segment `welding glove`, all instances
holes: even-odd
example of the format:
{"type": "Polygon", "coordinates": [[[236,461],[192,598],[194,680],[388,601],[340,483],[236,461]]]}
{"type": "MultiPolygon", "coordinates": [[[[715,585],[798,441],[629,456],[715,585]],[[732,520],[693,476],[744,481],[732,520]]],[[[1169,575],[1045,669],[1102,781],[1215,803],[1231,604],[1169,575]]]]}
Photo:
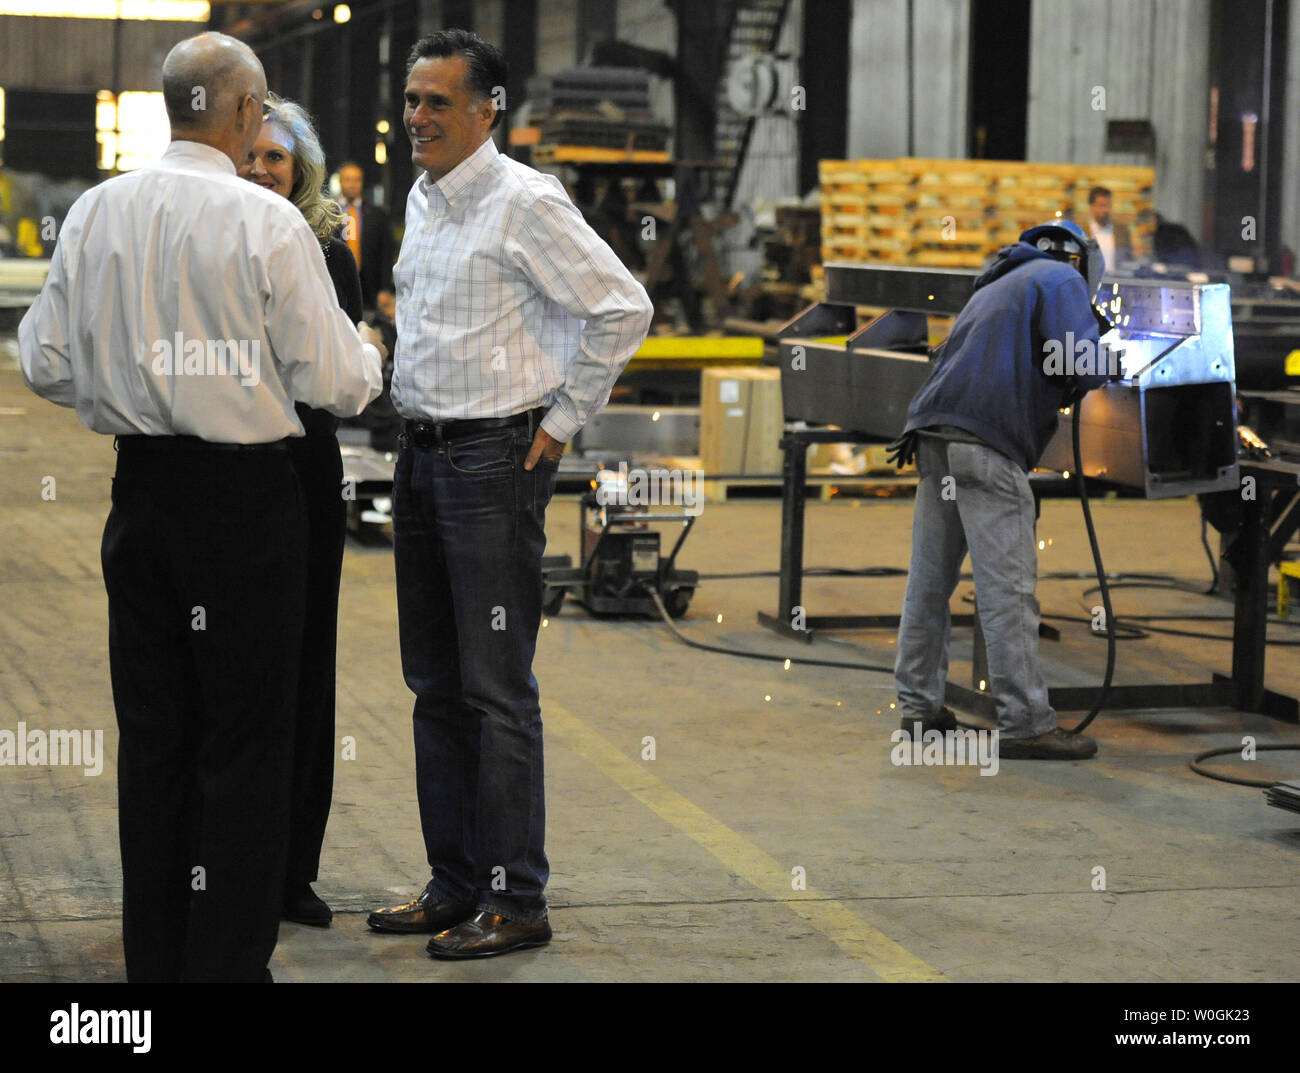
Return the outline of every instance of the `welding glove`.
{"type": "Polygon", "coordinates": [[[900,470],[907,466],[914,464],[916,452],[917,438],[917,432],[913,430],[905,433],[895,440],[888,444],[886,457],[888,462],[897,466],[900,470]]]}

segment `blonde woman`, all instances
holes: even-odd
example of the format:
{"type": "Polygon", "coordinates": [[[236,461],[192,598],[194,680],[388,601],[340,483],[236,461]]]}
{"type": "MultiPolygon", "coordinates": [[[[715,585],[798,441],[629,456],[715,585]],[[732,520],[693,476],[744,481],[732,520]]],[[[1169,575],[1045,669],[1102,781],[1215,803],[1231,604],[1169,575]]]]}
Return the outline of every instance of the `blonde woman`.
{"type": "MultiPolygon", "coordinates": [[[[307,435],[289,440],[309,519],[309,548],[306,614],[299,669],[297,716],[294,747],[290,830],[282,917],[322,928],[332,921],[331,908],[313,892],[332,795],[335,710],[335,662],[338,595],[346,525],[346,506],[342,496],[342,466],[337,438],[338,418],[298,402],[296,409],[307,435]]],[[[345,218],[339,206],[323,192],[326,171],[323,153],[309,116],[298,104],[269,93],[267,115],[247,161],[238,171],[240,176],[294,202],[319,240],[339,304],[354,324],[362,319],[362,297],[357,267],[349,247],[337,234],[345,218]]]]}

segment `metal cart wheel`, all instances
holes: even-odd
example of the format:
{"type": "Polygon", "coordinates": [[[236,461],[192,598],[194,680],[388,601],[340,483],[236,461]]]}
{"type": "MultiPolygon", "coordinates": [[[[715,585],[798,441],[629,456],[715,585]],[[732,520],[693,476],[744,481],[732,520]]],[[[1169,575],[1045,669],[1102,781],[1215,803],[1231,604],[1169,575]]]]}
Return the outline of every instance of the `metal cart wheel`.
{"type": "Polygon", "coordinates": [[[678,587],[667,591],[664,603],[665,608],[672,619],[678,619],[684,616],[691,600],[694,590],[688,587],[678,587]]]}

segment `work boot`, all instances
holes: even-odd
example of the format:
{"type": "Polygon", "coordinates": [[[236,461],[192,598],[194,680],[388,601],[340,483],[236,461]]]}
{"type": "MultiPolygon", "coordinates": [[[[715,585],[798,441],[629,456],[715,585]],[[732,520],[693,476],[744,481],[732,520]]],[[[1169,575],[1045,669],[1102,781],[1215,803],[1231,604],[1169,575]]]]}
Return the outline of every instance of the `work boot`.
{"type": "Polygon", "coordinates": [[[900,724],[901,729],[915,736],[919,736],[915,729],[916,723],[920,724],[920,734],[933,730],[943,733],[952,730],[956,730],[958,726],[956,715],[944,705],[938,713],[928,716],[919,717],[911,714],[904,714],[901,719],[900,724]]]}
{"type": "Polygon", "coordinates": [[[1001,759],[1081,760],[1093,757],[1098,752],[1095,740],[1085,735],[1069,733],[1057,727],[1051,731],[1035,737],[1012,739],[999,736],[998,754],[1001,759]]]}

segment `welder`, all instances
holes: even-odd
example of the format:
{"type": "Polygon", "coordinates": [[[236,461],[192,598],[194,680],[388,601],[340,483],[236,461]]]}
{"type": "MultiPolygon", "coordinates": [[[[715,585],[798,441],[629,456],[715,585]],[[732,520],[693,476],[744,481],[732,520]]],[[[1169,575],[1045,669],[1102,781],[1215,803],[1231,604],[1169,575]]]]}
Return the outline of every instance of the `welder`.
{"type": "Polygon", "coordinates": [[[1002,248],[991,265],[976,279],[973,293],[934,358],[932,370],[910,405],[904,435],[891,446],[899,465],[915,460],[920,476],[915,505],[911,562],[900,627],[895,671],[902,729],[914,733],[956,730],[956,717],[944,704],[951,629],[950,602],[966,552],[970,552],[978,613],[987,648],[988,689],[995,702],[1000,756],[1006,759],[1085,759],[1096,754],[1095,740],[1063,731],[1050,704],[1038,657],[1039,606],[1036,596],[1036,504],[1027,478],[1057,427],[1059,411],[1109,379],[1107,354],[1099,344],[1101,318],[1092,305],[1106,264],[1097,243],[1072,221],[1058,220],[1026,230],[1017,243],[1002,248]],[[1066,346],[1075,360],[1059,361],[1066,346]]]}

